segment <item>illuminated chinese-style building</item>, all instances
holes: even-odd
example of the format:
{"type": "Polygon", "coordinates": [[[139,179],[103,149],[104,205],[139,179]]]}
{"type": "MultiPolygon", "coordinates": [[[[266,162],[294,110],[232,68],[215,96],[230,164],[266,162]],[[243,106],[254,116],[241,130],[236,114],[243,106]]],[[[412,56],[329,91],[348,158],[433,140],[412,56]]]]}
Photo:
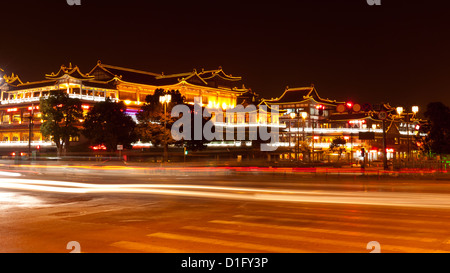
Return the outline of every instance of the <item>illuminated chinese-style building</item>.
{"type": "Polygon", "coordinates": [[[368,161],[378,160],[382,157],[383,143],[383,136],[382,121],[379,117],[380,112],[386,112],[385,126],[387,154],[388,159],[397,158],[407,158],[407,152],[410,156],[417,157],[417,148],[414,143],[414,137],[418,132],[416,127],[420,122],[413,113],[405,114],[398,114],[395,108],[387,104],[360,104],[352,102],[343,102],[321,98],[314,86],[297,88],[287,88],[279,98],[262,100],[262,104],[269,106],[280,105],[280,124],[285,124],[286,128],[280,135],[280,148],[285,151],[281,159],[290,160],[304,159],[299,146],[301,142],[306,142],[310,149],[314,160],[319,161],[335,161],[344,158],[351,162],[364,161],[362,154],[368,161]],[[336,153],[329,148],[335,138],[341,138],[346,143],[342,145],[343,153],[336,153]]]}
{"type": "Polygon", "coordinates": [[[28,146],[30,120],[32,120],[32,146],[47,146],[52,145],[48,139],[44,139],[40,133],[41,117],[39,110],[39,101],[41,97],[45,97],[57,90],[62,90],[68,93],[69,97],[81,99],[83,107],[86,111],[96,102],[105,100],[109,98],[114,101],[123,101],[131,113],[136,112],[147,96],[153,94],[155,89],[178,90],[186,99],[187,103],[194,104],[194,97],[200,97],[202,106],[209,108],[218,108],[227,109],[232,108],[243,101],[250,99],[253,92],[242,85],[242,78],[226,74],[221,67],[213,70],[194,70],[190,72],[174,74],[155,73],[133,69],[103,64],[99,61],[88,73],[84,73],[76,66],[61,66],[57,73],[45,74],[45,79],[33,82],[23,82],[18,75],[13,74],[9,76],[3,73],[0,83],[0,145],[9,147],[14,146],[28,146]]]}
{"type": "MultiPolygon", "coordinates": [[[[189,72],[174,74],[156,73],[104,64],[99,61],[88,73],[84,73],[76,66],[61,66],[58,71],[45,75],[43,80],[32,82],[25,82],[16,74],[7,75],[0,70],[0,147],[27,147],[31,130],[31,146],[52,146],[51,142],[40,134],[41,116],[39,109],[39,100],[58,90],[62,90],[68,93],[70,97],[80,99],[86,113],[95,102],[104,101],[108,98],[114,101],[122,101],[127,105],[128,113],[133,116],[145,101],[146,96],[153,94],[156,89],[177,90],[185,97],[188,104],[194,104],[194,97],[200,98],[200,104],[207,109],[220,109],[226,111],[238,105],[257,105],[252,111],[258,113],[258,120],[250,120],[251,113],[232,116],[224,116],[222,120],[216,120],[216,127],[225,132],[227,128],[237,128],[246,127],[247,133],[256,131],[262,126],[275,128],[281,132],[276,144],[283,160],[301,159],[300,142],[306,143],[312,153],[313,160],[325,160],[345,158],[351,161],[360,157],[363,151],[370,155],[369,160],[379,159],[381,154],[383,138],[382,121],[379,117],[380,112],[386,112],[386,142],[390,158],[395,157],[401,158],[414,149],[412,136],[416,134],[415,126],[419,122],[414,115],[396,113],[396,109],[387,104],[374,105],[345,102],[322,98],[314,86],[295,88],[286,88],[279,98],[259,99],[257,94],[242,84],[242,78],[226,74],[221,67],[213,70],[193,70],[189,72]],[[346,142],[343,146],[344,154],[330,153],[330,144],[337,138],[341,138],[346,142]],[[279,107],[280,116],[276,115],[272,117],[269,113],[275,106],[279,107]],[[261,114],[267,114],[267,120],[260,120],[261,114]]],[[[209,146],[252,146],[251,141],[231,141],[210,142],[209,146]]],[[[71,141],[80,141],[77,137],[71,141]]]]}

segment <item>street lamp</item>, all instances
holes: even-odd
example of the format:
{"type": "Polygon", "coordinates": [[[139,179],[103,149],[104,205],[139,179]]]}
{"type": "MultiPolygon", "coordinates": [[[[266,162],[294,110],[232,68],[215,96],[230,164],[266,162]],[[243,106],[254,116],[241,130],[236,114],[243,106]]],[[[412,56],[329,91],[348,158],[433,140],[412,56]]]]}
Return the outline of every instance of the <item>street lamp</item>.
{"type": "Polygon", "coordinates": [[[308,115],[308,113],[306,112],[301,112],[301,116],[303,120],[303,141],[305,141],[305,121],[308,115]]]}
{"type": "MultiPolygon", "coordinates": [[[[412,106],[411,109],[412,113],[406,112],[406,122],[407,140],[407,159],[409,162],[410,158],[410,119],[409,115],[412,114],[413,118],[416,115],[419,110],[419,107],[417,106],[412,106]]],[[[404,111],[403,107],[397,107],[396,110],[400,118],[404,111]]]]}
{"type": "Polygon", "coordinates": [[[295,112],[291,112],[289,115],[289,116],[291,120],[290,119],[289,122],[289,139],[288,137],[289,143],[289,150],[288,148],[289,154],[289,158],[291,161],[291,154],[292,154],[290,149],[291,145],[291,125],[292,121],[290,121],[296,116],[295,112]]]}
{"type": "Polygon", "coordinates": [[[164,127],[166,127],[166,112],[167,104],[171,102],[171,95],[169,94],[165,94],[164,96],[160,96],[159,99],[160,103],[164,105],[164,127]]]}
{"type": "MultiPolygon", "coordinates": [[[[169,94],[165,94],[164,96],[160,96],[159,99],[160,103],[163,104],[164,108],[164,129],[166,129],[167,123],[166,115],[167,104],[171,102],[171,95],[169,94]]],[[[164,161],[167,161],[168,155],[168,146],[167,139],[164,144],[164,161]]]]}
{"type": "MultiPolygon", "coordinates": [[[[303,138],[303,142],[305,142],[305,121],[308,115],[308,113],[306,112],[301,112],[301,114],[300,114],[302,118],[302,125],[303,129],[302,127],[303,135],[302,133],[303,138]]],[[[298,148],[300,154],[300,149],[298,146],[298,148]]],[[[303,157],[303,161],[305,160],[303,157]]]]}
{"type": "MultiPolygon", "coordinates": [[[[408,162],[410,158],[410,137],[409,130],[410,132],[410,127],[409,120],[410,122],[409,116],[408,114],[407,125],[407,134],[408,138],[407,136],[408,144],[408,162]]],[[[417,106],[412,106],[411,111],[412,109],[413,117],[417,114],[418,110],[419,112],[419,107],[417,106]]]]}

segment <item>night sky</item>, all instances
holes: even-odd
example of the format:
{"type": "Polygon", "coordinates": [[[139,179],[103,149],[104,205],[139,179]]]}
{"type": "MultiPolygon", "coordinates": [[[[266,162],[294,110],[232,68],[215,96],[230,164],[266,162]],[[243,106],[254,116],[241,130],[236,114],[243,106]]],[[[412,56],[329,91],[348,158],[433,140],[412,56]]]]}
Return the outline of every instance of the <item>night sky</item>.
{"type": "Polygon", "coordinates": [[[63,0],[27,1],[16,0],[1,2],[0,15],[2,37],[0,43],[0,65],[8,74],[17,73],[24,82],[43,79],[45,73],[57,72],[62,64],[73,63],[87,73],[100,59],[103,63],[166,74],[191,71],[195,68],[215,69],[221,65],[226,73],[243,77],[245,85],[267,98],[280,96],[286,87],[308,86],[313,83],[322,97],[343,101],[350,99],[356,102],[389,103],[406,107],[417,104],[424,108],[428,102],[439,101],[450,106],[450,6],[446,1],[433,1],[381,0],[381,6],[369,6],[365,0],[329,0],[265,1],[153,1],[126,0],[121,1],[81,0],[81,6],[70,6],[63,0]]]}

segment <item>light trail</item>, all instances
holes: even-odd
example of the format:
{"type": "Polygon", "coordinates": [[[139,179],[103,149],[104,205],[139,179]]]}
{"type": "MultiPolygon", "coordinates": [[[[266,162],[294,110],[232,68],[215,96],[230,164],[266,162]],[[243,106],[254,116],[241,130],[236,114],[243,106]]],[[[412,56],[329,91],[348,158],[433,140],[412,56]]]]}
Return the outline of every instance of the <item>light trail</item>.
{"type": "MultiPolygon", "coordinates": [[[[216,173],[220,174],[224,173],[272,173],[295,174],[315,174],[346,175],[387,175],[410,174],[423,174],[448,173],[447,170],[443,170],[422,168],[402,169],[398,171],[393,171],[378,169],[344,168],[310,167],[223,167],[178,167],[174,166],[154,167],[128,166],[103,166],[81,165],[40,165],[22,164],[20,165],[15,165],[16,168],[22,168],[36,170],[40,169],[45,170],[55,169],[58,170],[89,170],[113,172],[133,172],[133,174],[154,174],[161,173],[165,174],[170,173],[189,174],[212,173],[216,173]]],[[[0,164],[1,166],[5,164],[0,164]]]]}
{"type": "Polygon", "coordinates": [[[340,204],[355,204],[366,205],[441,208],[450,209],[450,194],[434,193],[376,192],[340,191],[319,191],[277,190],[256,188],[189,185],[165,184],[99,184],[44,180],[9,178],[0,178],[0,188],[16,190],[46,192],[76,194],[86,194],[101,193],[122,194],[126,193],[141,194],[164,195],[204,198],[227,199],[247,201],[295,202],[329,203],[340,204]]]}

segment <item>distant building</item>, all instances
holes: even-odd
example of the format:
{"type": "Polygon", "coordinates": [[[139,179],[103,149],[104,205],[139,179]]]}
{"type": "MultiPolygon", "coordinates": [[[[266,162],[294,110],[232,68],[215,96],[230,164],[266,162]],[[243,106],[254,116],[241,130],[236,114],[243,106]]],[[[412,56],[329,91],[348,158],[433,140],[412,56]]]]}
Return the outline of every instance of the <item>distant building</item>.
{"type": "Polygon", "coordinates": [[[363,162],[364,158],[369,161],[380,160],[383,154],[383,139],[382,120],[378,117],[381,111],[386,112],[386,123],[385,121],[387,155],[388,159],[406,159],[409,151],[411,157],[417,157],[417,147],[413,138],[417,133],[417,126],[420,122],[413,113],[403,113],[399,115],[394,107],[387,104],[360,104],[352,102],[340,102],[320,97],[314,86],[297,88],[287,88],[279,98],[271,99],[263,99],[261,103],[268,106],[279,105],[280,109],[280,123],[285,125],[286,129],[281,133],[279,146],[284,152],[281,156],[282,160],[332,161],[345,160],[353,162],[363,162]],[[341,152],[329,148],[332,143],[337,138],[344,139],[341,152]],[[301,143],[309,146],[309,151],[315,151],[304,158],[305,154],[300,148],[301,143]]]}

